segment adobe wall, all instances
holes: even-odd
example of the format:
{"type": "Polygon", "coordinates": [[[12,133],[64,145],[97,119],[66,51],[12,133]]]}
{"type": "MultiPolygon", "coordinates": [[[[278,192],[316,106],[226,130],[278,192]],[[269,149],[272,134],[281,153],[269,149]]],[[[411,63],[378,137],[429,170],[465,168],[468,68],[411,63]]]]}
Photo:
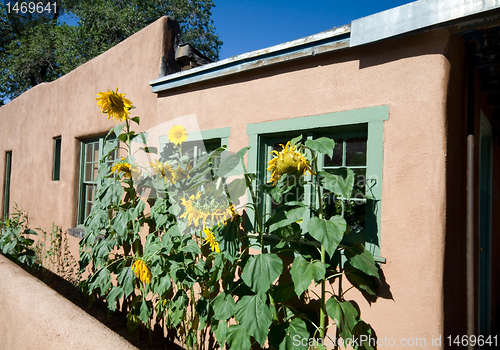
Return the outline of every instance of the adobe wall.
{"type": "Polygon", "coordinates": [[[174,118],[195,113],[203,129],[231,126],[230,149],[235,150],[247,145],[246,124],[307,116],[388,104],[390,115],[384,126],[384,151],[381,238],[381,253],[388,261],[381,267],[394,299],[381,299],[371,306],[352,290],[349,294],[361,305],[363,318],[375,328],[378,337],[394,338],[397,342],[403,338],[427,338],[427,349],[433,338],[443,333],[443,266],[446,202],[446,104],[450,64],[445,55],[448,37],[444,30],[334,53],[218,80],[164,93],[159,97],[157,111],[171,111],[170,116],[174,118]]]}
{"type": "MultiPolygon", "coordinates": [[[[94,99],[97,92],[118,87],[138,107],[133,114],[142,117],[141,127],[145,130],[166,121],[194,114],[202,130],[231,126],[229,148],[235,151],[248,144],[246,124],[314,115],[388,104],[390,115],[384,126],[384,151],[382,196],[381,251],[387,261],[382,267],[390,292],[370,306],[357,292],[350,291],[348,295],[359,303],[364,320],[373,326],[379,338],[426,338],[427,346],[413,348],[427,349],[433,337],[439,336],[443,330],[443,267],[446,203],[446,106],[450,64],[445,54],[449,37],[446,31],[435,31],[332,53],[193,85],[158,95],[152,93],[148,82],[158,76],[161,39],[166,19],[161,19],[109,51],[54,82],[35,87],[0,109],[1,132],[0,153],[13,149],[13,159],[11,200],[29,212],[34,226],[49,227],[54,221],[65,229],[76,224],[79,153],[79,138],[104,133],[115,124],[99,112],[94,99]],[[61,181],[52,183],[52,137],[62,135],[61,181]]],[[[0,156],[0,169],[4,169],[4,159],[0,156]]]]}
{"type": "Polygon", "coordinates": [[[0,309],[2,313],[0,320],[0,350],[20,349],[81,350],[83,349],[101,350],[130,350],[137,349],[128,342],[43,283],[0,254],[0,309]]]}

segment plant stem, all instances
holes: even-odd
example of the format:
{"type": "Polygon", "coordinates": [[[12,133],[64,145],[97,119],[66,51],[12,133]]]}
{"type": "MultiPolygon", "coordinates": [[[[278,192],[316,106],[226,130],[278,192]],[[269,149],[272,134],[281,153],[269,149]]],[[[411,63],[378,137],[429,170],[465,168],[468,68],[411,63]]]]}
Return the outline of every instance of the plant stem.
{"type": "MultiPolygon", "coordinates": [[[[326,305],[325,301],[326,291],[326,281],[324,277],[321,282],[321,289],[320,310],[320,325],[319,329],[320,333],[320,337],[324,339],[325,337],[325,332],[327,324],[326,323],[326,305]]],[[[325,261],[325,249],[323,245],[321,247],[321,261],[324,265],[325,261]]]]}
{"type": "MultiPolygon", "coordinates": [[[[326,317],[327,313],[326,312],[326,279],[324,276],[321,282],[320,314],[320,323],[319,330],[320,336],[323,340],[326,335],[326,329],[328,325],[326,317]]],[[[323,210],[322,193],[320,183],[320,178],[318,174],[317,153],[315,153],[313,161],[315,169],[317,186],[316,186],[318,198],[319,211],[318,214],[319,219],[323,219],[323,210]]],[[[325,249],[323,245],[321,245],[320,257],[322,265],[326,263],[326,253],[325,249]]]]}
{"type": "Polygon", "coordinates": [[[277,310],[276,305],[274,299],[271,295],[271,293],[269,293],[269,295],[270,303],[274,311],[273,314],[273,320],[275,324],[279,324],[279,319],[277,310]]]}

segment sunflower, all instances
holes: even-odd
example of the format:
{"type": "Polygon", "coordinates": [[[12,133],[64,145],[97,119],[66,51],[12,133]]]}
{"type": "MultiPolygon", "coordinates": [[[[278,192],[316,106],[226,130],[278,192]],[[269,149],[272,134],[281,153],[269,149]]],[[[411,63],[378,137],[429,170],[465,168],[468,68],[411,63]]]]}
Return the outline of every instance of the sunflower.
{"type": "Polygon", "coordinates": [[[185,128],[181,125],[177,125],[172,127],[169,131],[169,136],[168,134],[169,141],[175,144],[175,145],[179,145],[183,143],[183,142],[187,140],[188,134],[185,128]]]}
{"type": "Polygon", "coordinates": [[[272,172],[270,181],[274,186],[283,174],[297,172],[303,174],[306,170],[313,176],[315,173],[310,163],[302,153],[298,152],[295,145],[290,145],[290,140],[285,146],[281,145],[283,149],[280,152],[274,151],[270,153],[274,153],[275,157],[269,161],[267,171],[272,172]]]}
{"type": "Polygon", "coordinates": [[[189,164],[187,164],[186,167],[186,169],[184,169],[179,166],[174,170],[172,172],[174,180],[178,180],[186,178],[190,177],[189,176],[189,172],[192,168],[193,167],[189,164]]]}
{"type": "Polygon", "coordinates": [[[202,230],[205,233],[206,237],[205,241],[210,244],[210,247],[213,253],[214,250],[216,253],[220,253],[219,243],[216,240],[215,236],[208,227],[202,230]]]}
{"type": "Polygon", "coordinates": [[[188,199],[182,198],[181,203],[185,208],[185,212],[179,217],[182,218],[188,217],[188,225],[194,224],[195,227],[201,226],[206,229],[207,225],[207,220],[210,220],[211,226],[223,224],[228,220],[232,220],[237,215],[233,205],[228,203],[226,198],[222,196],[218,198],[199,192],[195,195],[191,195],[188,199]]]}
{"type": "Polygon", "coordinates": [[[112,172],[119,174],[120,172],[124,173],[124,177],[133,178],[131,177],[137,178],[140,174],[139,170],[136,165],[132,165],[123,158],[118,162],[116,163],[112,166],[112,172]]]}
{"type": "Polygon", "coordinates": [[[97,96],[96,100],[98,105],[101,109],[102,113],[106,113],[108,115],[108,119],[112,117],[118,121],[124,121],[129,118],[129,111],[132,107],[132,102],[126,98],[124,93],[118,93],[118,87],[115,92],[108,89],[108,92],[100,92],[97,96]]]}
{"type": "Polygon", "coordinates": [[[150,165],[153,171],[153,174],[156,174],[161,176],[164,178],[165,182],[170,181],[174,182],[175,184],[175,175],[173,170],[171,166],[166,162],[161,162],[157,160],[154,161],[156,162],[149,162],[150,165]]]}
{"type": "Polygon", "coordinates": [[[151,271],[147,265],[144,261],[140,259],[136,259],[131,268],[135,273],[136,277],[140,279],[142,283],[143,282],[146,283],[150,283],[152,278],[152,274],[151,271]]]}

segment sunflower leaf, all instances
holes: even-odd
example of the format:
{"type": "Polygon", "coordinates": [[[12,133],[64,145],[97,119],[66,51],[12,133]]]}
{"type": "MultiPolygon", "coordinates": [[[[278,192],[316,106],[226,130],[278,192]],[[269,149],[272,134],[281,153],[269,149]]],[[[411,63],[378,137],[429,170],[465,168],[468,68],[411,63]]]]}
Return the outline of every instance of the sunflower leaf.
{"type": "Polygon", "coordinates": [[[308,223],[307,226],[310,235],[322,244],[329,256],[332,258],[336,250],[343,237],[347,227],[345,220],[340,216],[334,216],[329,220],[322,219],[315,217],[311,218],[308,223]]]}
{"type": "Polygon", "coordinates": [[[321,137],[315,140],[306,140],[305,145],[309,148],[322,154],[327,154],[331,158],[333,155],[333,151],[335,144],[334,140],[331,139],[326,137],[321,137]]]}
{"type": "Polygon", "coordinates": [[[292,139],[290,142],[291,145],[294,145],[302,140],[303,136],[302,134],[292,139]]]}

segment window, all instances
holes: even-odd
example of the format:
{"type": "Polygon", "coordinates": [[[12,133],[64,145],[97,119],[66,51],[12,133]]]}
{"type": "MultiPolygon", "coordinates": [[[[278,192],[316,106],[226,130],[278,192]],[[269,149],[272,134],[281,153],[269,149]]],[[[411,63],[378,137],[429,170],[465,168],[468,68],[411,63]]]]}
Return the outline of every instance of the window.
{"type": "MultiPolygon", "coordinates": [[[[103,158],[103,150],[105,142],[110,142],[111,140],[101,137],[82,141],[81,148],[81,160],[80,175],[78,220],[78,224],[82,224],[90,212],[95,198],[97,183],[98,168],[100,160],[103,158]]],[[[112,164],[117,157],[117,152],[115,149],[108,157],[108,164],[112,164]]]]}
{"type": "Polygon", "coordinates": [[[3,216],[4,220],[8,215],[9,213],[10,201],[10,187],[11,177],[12,155],[12,151],[7,151],[5,157],[5,167],[4,190],[4,194],[3,199],[4,197],[3,206],[3,216]]]}
{"type": "MultiPolygon", "coordinates": [[[[203,155],[212,151],[224,145],[228,146],[228,141],[230,134],[230,127],[215,129],[193,132],[189,132],[187,141],[182,144],[182,153],[188,155],[190,159],[196,160],[203,155]]],[[[168,159],[168,156],[173,153],[173,146],[169,141],[168,136],[162,136],[160,139],[160,154],[163,159],[168,159]]]]}
{"type": "MultiPolygon", "coordinates": [[[[325,136],[334,139],[336,144],[332,158],[326,156],[319,161],[320,170],[335,173],[346,167],[354,171],[355,175],[355,186],[351,198],[339,198],[332,195],[324,198],[328,215],[344,215],[348,224],[352,226],[350,240],[362,240],[367,242],[366,246],[380,262],[384,260],[380,255],[380,235],[383,146],[383,122],[388,119],[388,106],[381,106],[356,110],[248,125],[247,130],[250,146],[248,167],[250,172],[255,172],[261,181],[269,181],[270,175],[267,171],[267,164],[271,157],[270,152],[274,150],[280,151],[283,144],[295,137],[302,134],[304,139],[313,139],[325,136]]],[[[296,200],[303,200],[306,204],[317,200],[310,186],[297,187],[296,193],[287,194],[296,200]]],[[[274,204],[270,196],[262,194],[260,209],[262,214],[272,212],[274,204]]],[[[309,216],[306,212],[304,219],[304,228],[309,216]]],[[[251,212],[250,217],[253,221],[253,216],[251,212]]]]}
{"type": "Polygon", "coordinates": [[[54,138],[54,149],[53,170],[53,175],[52,180],[55,181],[59,181],[60,179],[60,172],[61,152],[61,136],[54,138]]]}

